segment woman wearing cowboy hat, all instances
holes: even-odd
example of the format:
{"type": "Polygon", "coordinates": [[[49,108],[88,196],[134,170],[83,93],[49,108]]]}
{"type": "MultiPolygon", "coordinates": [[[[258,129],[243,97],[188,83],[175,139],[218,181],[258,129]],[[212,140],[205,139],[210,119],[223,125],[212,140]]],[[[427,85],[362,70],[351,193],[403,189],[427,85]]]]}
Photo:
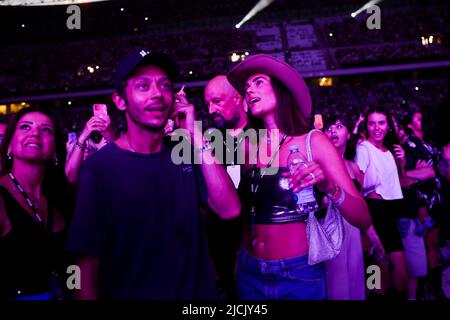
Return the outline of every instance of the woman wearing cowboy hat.
{"type": "MultiPolygon", "coordinates": [[[[292,194],[311,186],[328,195],[329,200],[337,205],[343,216],[351,224],[365,231],[371,222],[366,204],[347,173],[344,162],[326,135],[318,131],[310,132],[309,119],[311,111],[311,100],[307,86],[297,71],[286,63],[266,54],[259,54],[250,57],[233,68],[227,75],[229,81],[245,99],[252,116],[258,120],[267,131],[267,135],[260,137],[255,165],[246,164],[246,172],[240,185],[240,190],[246,225],[243,238],[243,245],[239,255],[237,278],[240,299],[326,299],[326,271],[323,263],[308,265],[309,249],[306,230],[307,213],[298,211],[292,194]],[[291,174],[287,168],[287,160],[290,150],[295,145],[306,160],[308,139],[313,160],[291,174]],[[277,169],[275,174],[261,168],[269,167],[277,169]],[[262,161],[261,153],[268,156],[269,161],[262,161]]],[[[251,149],[250,143],[246,143],[245,147],[247,152],[251,149]]]]}

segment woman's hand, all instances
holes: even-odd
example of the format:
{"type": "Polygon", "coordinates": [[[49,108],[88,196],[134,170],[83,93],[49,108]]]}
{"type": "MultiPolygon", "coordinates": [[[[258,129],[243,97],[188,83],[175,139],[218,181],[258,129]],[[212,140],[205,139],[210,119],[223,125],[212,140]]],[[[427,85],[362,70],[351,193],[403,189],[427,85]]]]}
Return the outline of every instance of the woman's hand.
{"type": "Polygon", "coordinates": [[[395,157],[399,160],[401,167],[404,168],[406,164],[406,160],[405,153],[404,149],[399,145],[395,144],[393,145],[394,149],[394,153],[395,157]]]}
{"type": "Polygon", "coordinates": [[[366,234],[370,241],[372,246],[373,247],[377,249],[383,254],[385,254],[385,251],[380,239],[372,224],[366,232],[366,234]]]}
{"type": "Polygon", "coordinates": [[[432,167],[432,160],[429,160],[428,162],[424,160],[418,160],[416,164],[416,169],[424,167],[432,167]]]}
{"type": "Polygon", "coordinates": [[[356,123],[355,124],[354,128],[352,133],[356,135],[357,133],[358,135],[358,130],[360,123],[364,121],[364,116],[361,112],[359,116],[359,117],[356,123]]]}
{"type": "Polygon", "coordinates": [[[293,192],[298,192],[302,189],[311,186],[316,185],[320,191],[328,193],[332,193],[335,189],[335,185],[326,179],[324,174],[319,164],[313,161],[313,162],[306,163],[302,166],[297,167],[293,174],[289,173],[283,173],[283,176],[290,177],[290,186],[293,192]]]}
{"type": "Polygon", "coordinates": [[[98,131],[101,133],[105,131],[108,127],[110,123],[109,116],[106,120],[99,117],[94,116],[90,119],[89,119],[79,137],[78,140],[83,146],[86,142],[89,137],[93,131],[98,131]]]}

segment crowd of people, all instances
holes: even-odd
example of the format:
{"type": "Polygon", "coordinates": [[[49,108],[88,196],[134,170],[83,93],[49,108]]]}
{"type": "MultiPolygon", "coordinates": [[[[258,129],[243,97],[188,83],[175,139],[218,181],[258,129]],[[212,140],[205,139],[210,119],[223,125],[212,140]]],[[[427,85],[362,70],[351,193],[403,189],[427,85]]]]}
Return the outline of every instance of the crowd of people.
{"type": "Polygon", "coordinates": [[[424,62],[444,60],[448,59],[449,53],[449,49],[443,45],[439,44],[431,44],[426,46],[422,45],[419,39],[411,42],[401,42],[392,44],[369,45],[362,47],[344,48],[336,50],[335,54],[337,60],[341,66],[345,68],[366,66],[385,65],[403,63],[407,63],[424,62]]]}
{"type": "MultiPolygon", "coordinates": [[[[450,298],[441,280],[447,263],[439,251],[450,243],[449,164],[448,98],[429,110],[412,109],[402,116],[391,114],[379,100],[366,110],[360,106],[356,123],[345,114],[323,113],[323,122],[312,116],[317,110],[306,82],[291,65],[268,54],[251,55],[224,74],[214,76],[204,90],[205,112],[192,103],[184,88],[174,90],[173,85],[180,73],[176,63],[168,54],[139,49],[126,55],[115,68],[113,102],[117,112],[100,105],[72,136],[64,137],[62,124],[49,109],[33,106],[22,109],[8,121],[1,143],[0,214],[0,253],[5,258],[0,266],[0,298],[19,300],[103,299],[174,300],[282,300],[442,299],[450,298]],[[69,289],[64,270],[70,265],[77,266],[81,275],[69,289]],[[378,266],[379,274],[371,285],[365,280],[367,267],[378,266]],[[114,121],[117,113],[123,118],[123,126],[114,121]],[[204,127],[199,127],[194,120],[203,120],[204,127]]],[[[366,92],[360,89],[354,107],[366,92]]]]}
{"type": "MultiPolygon", "coordinates": [[[[353,79],[351,83],[339,82],[324,87],[313,84],[308,85],[316,113],[326,116],[332,112],[350,118],[355,122],[361,112],[366,113],[369,105],[382,104],[395,116],[400,119],[414,108],[421,109],[430,109],[437,103],[441,103],[447,94],[447,80],[441,78],[435,79],[392,81],[380,80],[380,82],[363,78],[359,80],[353,79]]],[[[57,110],[64,122],[64,128],[66,132],[81,132],[92,113],[92,107],[88,104],[96,99],[71,100],[70,106],[64,101],[65,105],[57,110]]],[[[202,111],[206,109],[203,96],[203,87],[194,87],[185,89],[189,93],[190,101],[202,111]]],[[[115,130],[119,131],[124,128],[124,122],[119,113],[114,110],[110,111],[115,130]]],[[[102,102],[108,103],[108,99],[102,98],[102,102]]],[[[227,70],[223,65],[222,70],[227,70]]]]}
{"type": "MultiPolygon", "coordinates": [[[[294,65],[299,71],[358,67],[448,60],[450,52],[447,44],[449,28],[448,6],[439,6],[416,10],[383,12],[381,30],[368,30],[364,19],[336,17],[334,22],[324,23],[320,17],[304,21],[308,36],[308,41],[314,44],[315,51],[305,51],[305,46],[298,43],[302,34],[294,42],[292,30],[298,25],[298,21],[275,21],[268,25],[280,26],[280,33],[273,40],[277,43],[266,47],[267,37],[258,36],[258,30],[266,27],[264,23],[250,21],[238,30],[233,25],[216,23],[215,27],[194,25],[185,27],[181,30],[148,28],[137,31],[129,30],[129,34],[94,35],[82,39],[76,38],[69,41],[57,39],[45,44],[30,43],[26,45],[6,44],[0,48],[0,60],[4,62],[0,67],[0,94],[5,95],[13,95],[82,90],[88,90],[111,87],[113,82],[114,62],[121,58],[121,48],[152,47],[163,48],[180,62],[181,78],[184,82],[206,81],[234,64],[230,59],[232,53],[242,54],[264,52],[269,54],[275,47],[278,54],[288,57],[287,61],[294,65]],[[421,42],[421,36],[429,41],[425,46],[421,42]],[[293,51],[292,61],[289,60],[293,51]],[[35,59],[28,59],[31,55],[35,59]]],[[[229,6],[234,8],[236,4],[226,4],[219,2],[225,7],[229,6]]],[[[117,10],[118,15],[127,14],[117,10]]],[[[115,25],[106,24],[113,29],[115,25]]]]}
{"type": "MultiPolygon", "coordinates": [[[[438,6],[434,7],[430,6],[419,11],[411,8],[404,8],[400,10],[391,11],[381,10],[381,28],[367,32],[367,19],[371,14],[363,12],[355,18],[351,17],[339,18],[332,22],[325,23],[322,27],[328,43],[332,47],[344,47],[361,45],[365,45],[409,41],[414,40],[419,41],[421,36],[427,36],[434,35],[434,37],[444,34],[449,31],[449,15],[448,10],[444,10],[438,6]],[[331,32],[332,36],[328,36],[331,32]]],[[[381,3],[380,7],[384,7],[381,3]]]]}

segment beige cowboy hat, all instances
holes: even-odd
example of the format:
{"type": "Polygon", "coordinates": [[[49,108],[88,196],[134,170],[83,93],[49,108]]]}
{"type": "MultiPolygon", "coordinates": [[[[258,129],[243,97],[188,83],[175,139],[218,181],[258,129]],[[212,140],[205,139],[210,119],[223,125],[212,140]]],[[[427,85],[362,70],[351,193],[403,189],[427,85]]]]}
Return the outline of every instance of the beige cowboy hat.
{"type": "Polygon", "coordinates": [[[247,79],[251,76],[258,73],[265,74],[272,76],[283,83],[287,88],[289,90],[306,119],[308,119],[310,115],[312,107],[312,103],[308,87],[303,79],[297,71],[290,65],[268,54],[257,54],[252,56],[251,56],[232,68],[227,74],[227,79],[238,92],[244,97],[246,93],[245,86],[247,79]]]}

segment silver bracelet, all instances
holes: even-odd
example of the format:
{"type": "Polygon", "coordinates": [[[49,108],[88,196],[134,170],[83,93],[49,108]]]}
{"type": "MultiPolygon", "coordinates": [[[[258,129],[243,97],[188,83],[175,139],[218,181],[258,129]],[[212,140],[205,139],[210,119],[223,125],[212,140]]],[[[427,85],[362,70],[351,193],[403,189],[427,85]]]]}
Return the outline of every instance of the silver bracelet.
{"type": "Polygon", "coordinates": [[[340,196],[338,200],[334,202],[335,206],[339,206],[342,205],[345,200],[345,192],[341,187],[341,191],[340,196]]]}
{"type": "Polygon", "coordinates": [[[336,193],[333,195],[328,195],[330,202],[336,206],[340,206],[345,200],[345,191],[340,187],[339,186],[340,192],[339,199],[334,201],[336,193]]]}

